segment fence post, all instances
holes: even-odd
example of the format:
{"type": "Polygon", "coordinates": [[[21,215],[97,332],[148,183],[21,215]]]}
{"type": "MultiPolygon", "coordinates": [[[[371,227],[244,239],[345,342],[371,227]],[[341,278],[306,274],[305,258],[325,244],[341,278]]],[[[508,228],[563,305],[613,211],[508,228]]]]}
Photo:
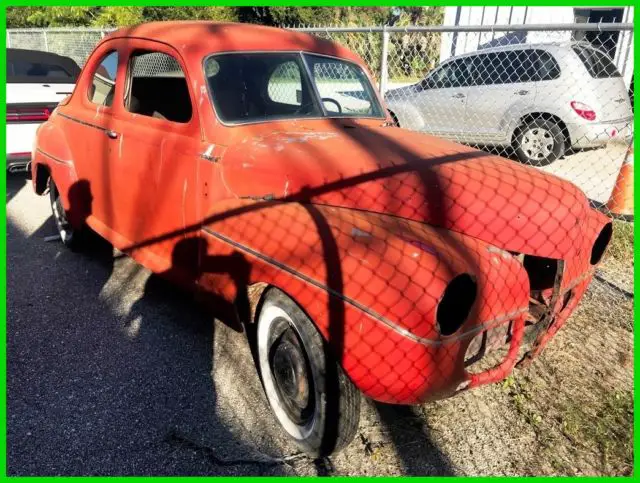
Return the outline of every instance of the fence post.
{"type": "Polygon", "coordinates": [[[388,74],[388,55],[389,33],[384,25],[382,33],[382,47],[381,58],[380,81],[379,88],[383,96],[387,88],[388,74]]]}
{"type": "Polygon", "coordinates": [[[43,37],[44,45],[44,49],[47,53],[49,51],[48,44],[47,31],[45,30],[43,30],[43,37]]]}
{"type": "Polygon", "coordinates": [[[6,46],[7,48],[11,48],[11,32],[8,30],[7,29],[6,38],[7,43],[6,46]]]}

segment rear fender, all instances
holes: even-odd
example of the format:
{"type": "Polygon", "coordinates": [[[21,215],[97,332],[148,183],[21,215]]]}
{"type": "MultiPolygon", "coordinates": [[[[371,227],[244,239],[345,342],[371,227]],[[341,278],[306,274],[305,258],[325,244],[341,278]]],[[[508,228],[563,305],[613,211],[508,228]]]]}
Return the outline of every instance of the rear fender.
{"type": "Polygon", "coordinates": [[[33,150],[32,173],[32,180],[34,191],[40,195],[44,193],[46,186],[43,187],[42,179],[48,175],[54,180],[60,194],[63,207],[68,211],[70,207],[68,192],[73,183],[77,181],[77,175],[65,133],[55,123],[57,116],[52,116],[49,120],[41,125],[37,132],[33,150]],[[46,175],[42,175],[44,169],[46,175]]]}

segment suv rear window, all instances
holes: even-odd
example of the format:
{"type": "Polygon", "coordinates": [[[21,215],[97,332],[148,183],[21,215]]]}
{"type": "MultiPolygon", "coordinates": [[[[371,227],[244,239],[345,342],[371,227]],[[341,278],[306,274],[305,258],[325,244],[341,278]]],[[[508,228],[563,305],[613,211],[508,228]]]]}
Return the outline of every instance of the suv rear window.
{"type": "Polygon", "coordinates": [[[584,46],[577,45],[572,47],[573,49],[580,59],[592,78],[604,78],[621,77],[621,75],[614,64],[608,56],[602,52],[592,48],[584,46]]]}
{"type": "Polygon", "coordinates": [[[71,58],[45,52],[17,49],[7,49],[7,83],[66,83],[71,84],[75,83],[80,71],[79,67],[71,58]]]}

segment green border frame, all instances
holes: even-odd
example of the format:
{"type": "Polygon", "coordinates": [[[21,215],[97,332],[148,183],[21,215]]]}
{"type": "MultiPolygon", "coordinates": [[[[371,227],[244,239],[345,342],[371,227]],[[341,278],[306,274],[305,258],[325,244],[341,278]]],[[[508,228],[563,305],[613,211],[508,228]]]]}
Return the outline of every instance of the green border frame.
{"type": "MultiPolygon", "coordinates": [[[[6,295],[0,301],[0,321],[2,325],[0,332],[0,374],[4,375],[0,383],[0,480],[57,481],[69,479],[77,480],[110,480],[124,478],[142,480],[148,479],[177,480],[185,478],[202,480],[211,477],[150,477],[146,476],[112,477],[105,476],[93,477],[56,477],[52,476],[32,477],[7,477],[7,429],[6,414],[7,378],[6,295]]],[[[397,6],[422,5],[420,1],[356,0],[299,0],[295,1],[277,0],[267,0],[260,2],[246,0],[226,1],[189,0],[183,6],[209,5],[224,6],[257,6],[272,5],[295,6],[397,6]]],[[[85,6],[90,2],[79,0],[68,0],[64,2],[59,0],[8,0],[6,4],[0,6],[0,65],[0,83],[6,86],[6,25],[6,8],[10,6],[85,6]]],[[[573,7],[624,6],[619,3],[609,0],[597,2],[582,1],[557,3],[552,0],[515,0],[507,2],[494,2],[491,6],[499,5],[508,6],[569,6],[573,7]]],[[[98,6],[125,6],[144,5],[161,6],[180,5],[178,1],[148,0],[113,0],[99,2],[98,6]]],[[[6,208],[0,216],[0,228],[3,235],[0,239],[0,250],[4,264],[0,273],[0,284],[6,293],[6,208]]],[[[440,6],[487,6],[487,1],[474,1],[464,0],[460,2],[437,0],[428,4],[440,6]]],[[[634,330],[634,383],[640,367],[636,349],[640,340],[638,330],[634,330]]],[[[6,141],[6,102],[0,104],[0,113],[5,120],[0,138],[0,148],[4,149],[6,141]]],[[[582,481],[632,479],[632,477],[564,477],[565,479],[582,481]]],[[[634,384],[634,434],[638,433],[640,423],[635,410],[635,400],[639,394],[638,387],[634,384]]],[[[465,477],[456,476],[452,477],[416,477],[430,481],[450,479],[460,479],[465,477]]],[[[634,436],[634,471],[639,460],[638,453],[639,446],[634,436]]],[[[634,66],[640,58],[637,41],[634,35],[634,66]]],[[[6,174],[0,177],[0,191],[6,196],[6,174]]],[[[264,481],[282,479],[279,477],[240,477],[264,481]]],[[[470,477],[480,481],[485,481],[505,477],[470,477]]],[[[635,329],[639,308],[634,303],[634,329],[635,329]]],[[[558,477],[531,477],[527,480],[545,480],[558,477]]],[[[340,479],[351,479],[362,480],[368,477],[334,477],[340,479]]],[[[640,276],[634,272],[634,285],[638,286],[640,276]]],[[[634,243],[634,260],[637,260],[638,250],[634,243]]],[[[634,199],[636,205],[640,196],[636,189],[634,199]]],[[[640,117],[634,109],[634,123],[640,117]]],[[[216,477],[223,479],[235,479],[239,477],[216,477]]],[[[507,477],[511,479],[523,479],[527,477],[507,477]]],[[[638,233],[634,225],[634,240],[638,233]]],[[[634,25],[638,14],[634,11],[634,25]]],[[[293,477],[299,479],[304,477],[293,477]]]]}

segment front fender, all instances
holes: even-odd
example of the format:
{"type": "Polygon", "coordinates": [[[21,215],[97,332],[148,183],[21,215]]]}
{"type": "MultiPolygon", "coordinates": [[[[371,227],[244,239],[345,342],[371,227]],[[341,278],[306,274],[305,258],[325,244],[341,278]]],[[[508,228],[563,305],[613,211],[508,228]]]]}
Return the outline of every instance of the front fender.
{"type": "Polygon", "coordinates": [[[450,392],[469,377],[464,370],[465,351],[472,338],[482,330],[514,320],[527,311],[529,288],[527,274],[518,261],[509,254],[469,237],[388,216],[311,204],[235,201],[219,204],[204,225],[203,234],[207,241],[205,259],[217,260],[202,276],[200,284],[204,289],[232,298],[246,285],[262,282],[279,287],[293,298],[310,317],[329,344],[351,379],[368,396],[382,401],[407,403],[416,402],[450,392]],[[438,329],[437,310],[447,284],[460,273],[470,273],[478,284],[476,301],[465,323],[453,334],[444,337],[438,329]],[[224,266],[236,267],[234,273],[225,273],[224,266]],[[239,277],[238,266],[246,274],[239,277]]]}

